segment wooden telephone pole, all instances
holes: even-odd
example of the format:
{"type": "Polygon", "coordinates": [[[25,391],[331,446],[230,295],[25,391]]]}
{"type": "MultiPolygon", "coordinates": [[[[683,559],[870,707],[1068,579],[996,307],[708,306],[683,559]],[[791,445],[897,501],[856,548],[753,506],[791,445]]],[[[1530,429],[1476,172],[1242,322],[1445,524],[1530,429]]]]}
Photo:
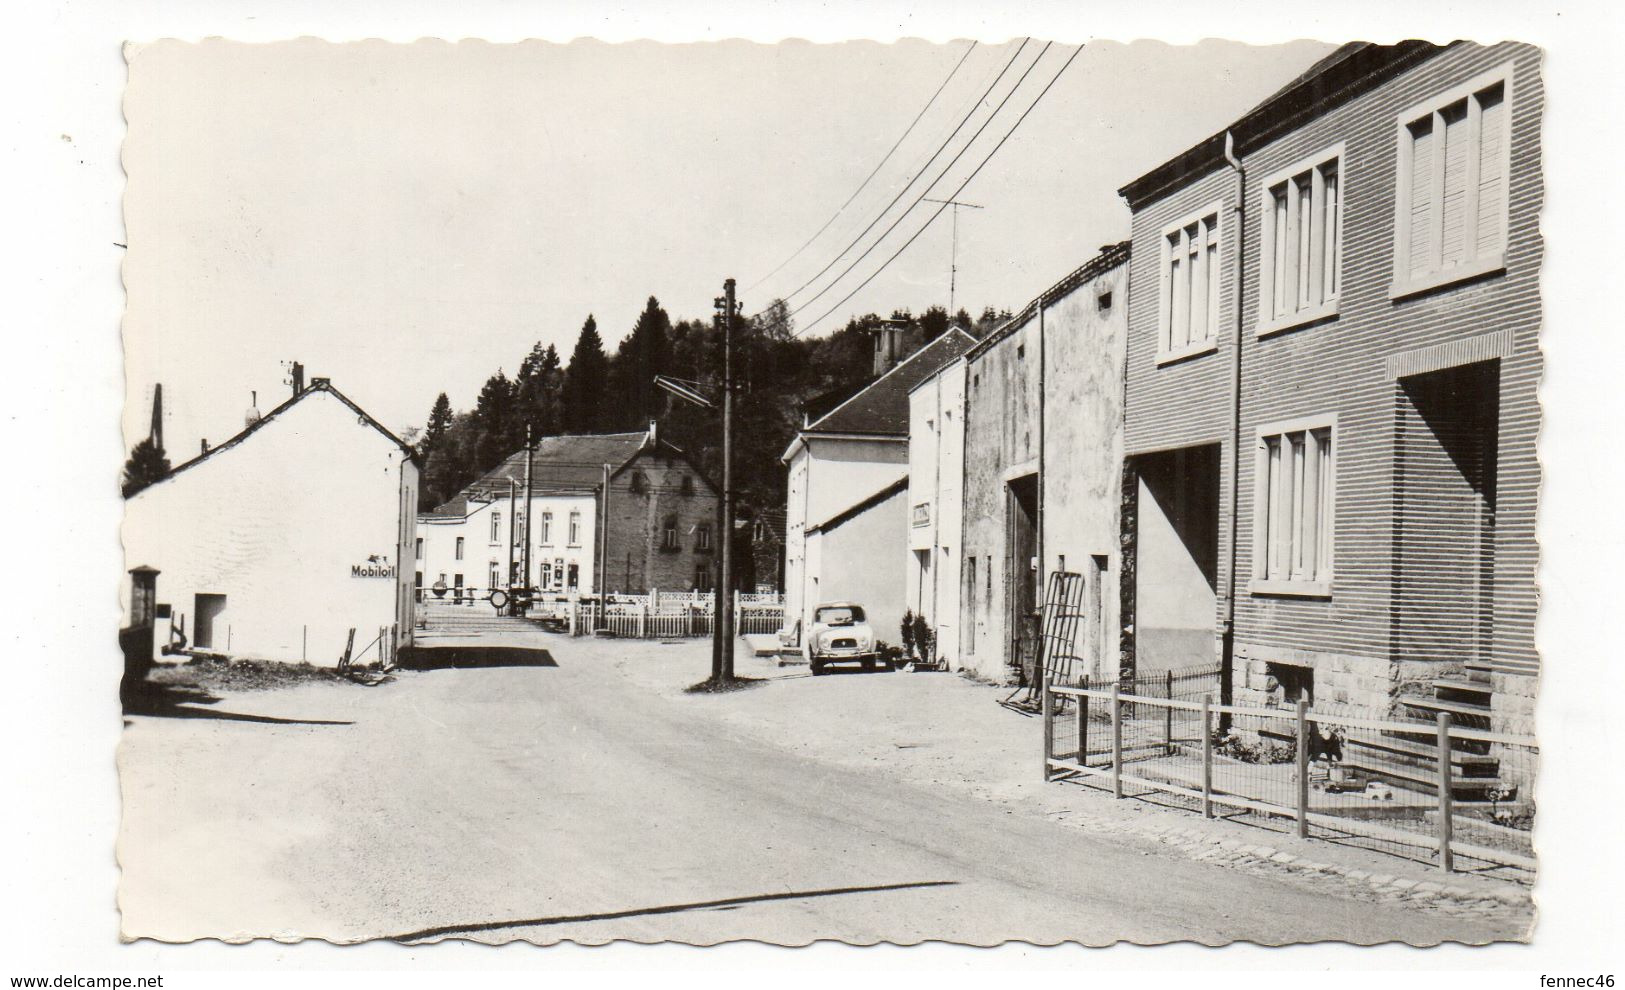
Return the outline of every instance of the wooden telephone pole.
{"type": "Polygon", "coordinates": [[[733,398],[735,390],[733,376],[733,333],[740,306],[735,297],[736,283],[732,277],[724,281],[724,295],[714,301],[719,311],[723,364],[722,429],[722,487],[718,587],[714,597],[713,679],[718,682],[731,681],[734,677],[733,581],[732,542],[734,519],[734,499],[732,469],[733,398]]]}

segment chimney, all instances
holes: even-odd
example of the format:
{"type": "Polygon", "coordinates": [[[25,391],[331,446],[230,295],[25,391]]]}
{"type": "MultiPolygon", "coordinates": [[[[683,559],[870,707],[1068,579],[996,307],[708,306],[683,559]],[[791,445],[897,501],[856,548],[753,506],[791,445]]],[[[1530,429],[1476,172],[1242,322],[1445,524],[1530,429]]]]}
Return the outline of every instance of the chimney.
{"type": "Polygon", "coordinates": [[[645,442],[648,447],[655,447],[658,443],[658,425],[656,420],[651,419],[648,426],[647,437],[645,442]]]}
{"type": "Polygon", "coordinates": [[[162,385],[159,383],[155,385],[149,437],[154,447],[159,451],[163,451],[162,406],[162,385]]]}
{"type": "Polygon", "coordinates": [[[251,427],[262,418],[257,406],[257,391],[251,391],[251,403],[249,408],[245,413],[245,427],[251,427]]]}
{"type": "Polygon", "coordinates": [[[301,362],[294,361],[292,365],[291,383],[293,396],[296,397],[304,390],[304,367],[301,362]]]}
{"type": "Polygon", "coordinates": [[[200,440],[200,454],[207,454],[210,448],[205,437],[200,440]]]}
{"type": "Polygon", "coordinates": [[[896,364],[901,350],[901,340],[903,328],[897,324],[888,322],[874,329],[875,339],[873,374],[877,377],[886,373],[896,364]]]}
{"type": "Polygon", "coordinates": [[[326,377],[313,377],[311,380],[311,388],[325,388],[330,387],[330,378],[326,377]]]}

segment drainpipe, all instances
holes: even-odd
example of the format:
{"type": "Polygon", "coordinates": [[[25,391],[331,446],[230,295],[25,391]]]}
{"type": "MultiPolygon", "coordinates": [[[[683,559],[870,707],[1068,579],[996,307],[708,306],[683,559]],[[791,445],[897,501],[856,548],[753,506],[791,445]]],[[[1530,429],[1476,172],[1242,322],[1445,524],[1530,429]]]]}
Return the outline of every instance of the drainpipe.
{"type": "Polygon", "coordinates": [[[1046,592],[1045,521],[1045,488],[1047,480],[1045,451],[1047,438],[1046,427],[1045,381],[1046,377],[1046,327],[1044,298],[1041,294],[1037,300],[1038,360],[1037,403],[1038,437],[1038,463],[1036,501],[1037,514],[1035,539],[1036,573],[1030,579],[1036,581],[1035,598],[1038,607],[1037,652],[1035,674],[1041,685],[1044,675],[1042,612],[1046,592]]]}
{"type": "MultiPolygon", "coordinates": [[[[1231,438],[1229,462],[1229,494],[1227,511],[1230,547],[1225,612],[1222,629],[1221,682],[1220,686],[1221,704],[1232,704],[1235,637],[1239,519],[1239,466],[1241,443],[1241,397],[1243,322],[1242,272],[1245,241],[1245,170],[1235,151],[1234,133],[1226,130],[1224,155],[1234,174],[1234,202],[1232,210],[1235,230],[1235,247],[1231,256],[1231,278],[1234,340],[1232,350],[1231,377],[1231,438]]],[[[1227,714],[1222,719],[1222,727],[1228,729],[1229,718],[1227,714]]]]}

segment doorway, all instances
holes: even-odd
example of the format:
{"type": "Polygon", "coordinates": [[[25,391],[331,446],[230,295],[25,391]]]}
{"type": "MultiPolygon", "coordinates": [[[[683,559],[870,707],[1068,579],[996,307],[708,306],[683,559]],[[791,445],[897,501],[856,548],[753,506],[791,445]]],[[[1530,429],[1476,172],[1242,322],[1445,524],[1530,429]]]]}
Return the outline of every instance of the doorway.
{"type": "Polygon", "coordinates": [[[1040,576],[1036,559],[1037,549],[1038,481],[1036,473],[1010,480],[1007,485],[1007,570],[1009,589],[1006,620],[1011,642],[1010,664],[1020,670],[1024,678],[1032,677],[1037,657],[1039,591],[1040,576]]]}
{"type": "Polygon", "coordinates": [[[216,632],[219,621],[226,609],[226,594],[200,593],[195,595],[194,606],[194,645],[200,649],[216,649],[216,632]]]}

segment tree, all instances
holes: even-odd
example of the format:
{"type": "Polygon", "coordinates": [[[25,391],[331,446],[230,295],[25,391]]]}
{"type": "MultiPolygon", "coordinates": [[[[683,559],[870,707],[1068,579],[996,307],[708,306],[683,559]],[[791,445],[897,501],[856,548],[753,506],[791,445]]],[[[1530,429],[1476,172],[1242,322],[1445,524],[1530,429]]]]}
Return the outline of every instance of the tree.
{"type": "Polygon", "coordinates": [[[600,431],[609,419],[605,392],[608,384],[608,363],[594,317],[589,314],[581,330],[565,375],[562,393],[562,418],[565,431],[572,433],[588,433],[600,431]]]}
{"type": "Polygon", "coordinates": [[[488,470],[500,462],[522,444],[524,428],[516,408],[517,391],[514,383],[500,370],[489,378],[482,388],[473,414],[477,435],[475,442],[475,463],[478,471],[488,470]]]}
{"type": "Polygon", "coordinates": [[[150,437],[136,443],[124,468],[122,480],[122,495],[128,499],[144,488],[160,480],[169,473],[171,466],[163,448],[150,437]]]}
{"type": "Polygon", "coordinates": [[[521,364],[517,379],[516,411],[522,423],[530,425],[536,437],[558,434],[562,430],[561,415],[561,393],[564,381],[564,374],[556,347],[550,344],[544,348],[538,341],[521,364]]]}
{"type": "Polygon", "coordinates": [[[426,456],[440,445],[444,440],[446,432],[451,424],[453,415],[447,394],[441,391],[433,405],[417,447],[420,456],[426,456]]]}
{"type": "Polygon", "coordinates": [[[612,371],[612,393],[622,398],[622,406],[613,413],[618,421],[610,425],[630,427],[642,426],[665,410],[664,392],[654,384],[654,377],[668,372],[670,364],[670,338],[673,328],[669,317],[655,296],[650,296],[632,331],[621,343],[612,371]]]}

